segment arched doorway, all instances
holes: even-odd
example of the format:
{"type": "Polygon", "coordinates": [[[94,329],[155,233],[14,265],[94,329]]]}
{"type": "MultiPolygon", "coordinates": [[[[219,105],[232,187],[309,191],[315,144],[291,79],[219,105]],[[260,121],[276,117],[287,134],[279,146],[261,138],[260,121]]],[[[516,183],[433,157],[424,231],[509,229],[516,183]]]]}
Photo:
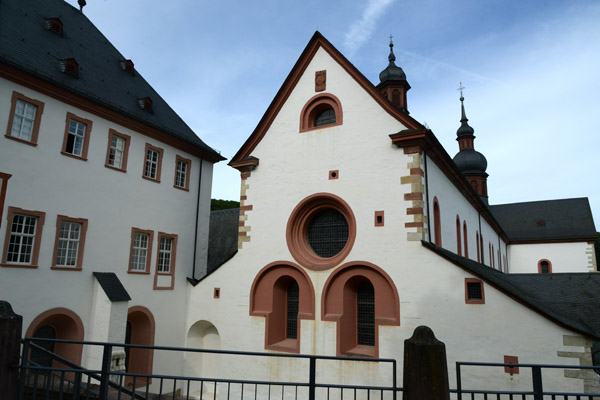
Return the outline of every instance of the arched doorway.
{"type": "MultiPolygon", "coordinates": [[[[83,324],[79,316],[69,309],[63,308],[55,308],[42,313],[33,320],[26,331],[26,337],[33,337],[55,339],[80,341],[84,341],[84,329],[83,324]]],[[[34,362],[37,362],[44,366],[64,367],[66,366],[51,357],[47,351],[51,352],[77,365],[81,365],[82,344],[38,342],[37,344],[44,348],[46,351],[32,349],[30,356],[34,362]]]]}
{"type": "MultiPolygon", "coordinates": [[[[135,306],[128,309],[126,338],[125,343],[152,346],[154,345],[155,327],[155,321],[153,315],[146,307],[140,306],[135,306]]],[[[153,357],[154,353],[152,349],[129,348],[125,347],[126,359],[126,371],[131,373],[148,374],[152,374],[153,357]]],[[[147,381],[145,378],[136,378],[135,385],[137,387],[145,386],[151,383],[151,379],[147,381]]],[[[133,377],[127,377],[126,383],[129,387],[133,386],[133,377]]]]}
{"type": "MultiPolygon", "coordinates": [[[[188,331],[186,347],[191,348],[220,350],[221,346],[221,342],[219,333],[215,326],[208,321],[202,320],[193,324],[188,331]]],[[[186,375],[207,378],[214,378],[219,377],[219,355],[215,354],[192,352],[187,352],[185,356],[186,362],[186,375]]],[[[203,397],[213,398],[214,394],[214,386],[209,384],[203,386],[203,397]]],[[[201,383],[197,382],[191,385],[190,390],[190,394],[200,396],[201,383]]]]}

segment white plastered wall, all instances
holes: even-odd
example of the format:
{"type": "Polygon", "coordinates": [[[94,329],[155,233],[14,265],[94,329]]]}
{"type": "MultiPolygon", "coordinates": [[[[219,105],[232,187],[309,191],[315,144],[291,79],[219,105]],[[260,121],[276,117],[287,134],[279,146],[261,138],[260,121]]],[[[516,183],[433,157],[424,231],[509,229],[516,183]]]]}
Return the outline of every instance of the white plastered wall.
{"type": "Polygon", "coordinates": [[[569,243],[551,243],[529,244],[512,244],[509,251],[510,259],[510,273],[538,273],[538,263],[542,260],[546,260],[550,261],[553,273],[568,272],[596,272],[595,267],[588,257],[588,253],[589,248],[594,246],[584,242],[571,242],[569,243]]]}
{"type": "MultiPolygon", "coordinates": [[[[260,163],[247,180],[247,204],[252,205],[252,211],[247,211],[250,241],[244,243],[236,256],[191,289],[187,326],[188,330],[200,321],[206,321],[215,327],[219,334],[221,348],[254,351],[265,351],[265,317],[249,316],[249,298],[252,282],[263,267],[275,261],[296,262],[289,252],[286,241],[286,226],[292,210],[303,198],[318,192],[334,193],[348,203],[356,218],[357,231],[354,246],[343,262],[363,261],[375,264],[390,275],[399,293],[401,326],[379,326],[379,356],[398,359],[400,381],[402,376],[403,343],[420,324],[432,327],[438,338],[446,342],[452,382],[454,382],[453,361],[460,360],[503,362],[503,355],[517,355],[522,362],[565,363],[555,355],[562,349],[562,335],[571,333],[485,284],[486,305],[465,305],[464,279],[472,276],[423,247],[420,242],[406,241],[406,209],[412,205],[403,198],[411,186],[400,184],[400,178],[409,174],[406,165],[412,160],[392,144],[388,135],[403,130],[402,125],[379,107],[374,100],[323,51],[319,50],[252,155],[260,159],[260,163]],[[327,91],[339,97],[344,113],[343,125],[299,133],[300,110],[313,95],[315,71],[327,69],[327,91]],[[385,211],[385,226],[374,227],[374,211],[385,211]],[[339,170],[339,179],[328,180],[328,170],[339,170]],[[214,288],[220,288],[220,298],[214,298],[214,288]]],[[[300,320],[300,354],[336,355],[336,322],[321,320],[322,288],[335,267],[324,272],[305,269],[315,289],[315,320],[300,320]]],[[[307,376],[308,364],[303,360],[232,357],[220,359],[228,368],[216,368],[210,373],[222,377],[282,380],[292,377],[301,378],[307,376]]],[[[384,364],[356,364],[346,361],[333,361],[319,371],[319,380],[358,384],[389,384],[392,370],[384,364]]],[[[465,200],[452,195],[456,190],[434,166],[430,170],[430,200],[438,193],[442,207],[460,208],[460,218],[468,220],[470,236],[474,237],[477,216],[465,200]]],[[[447,226],[444,246],[455,251],[455,213],[442,209],[442,227],[447,226]]],[[[493,384],[515,387],[529,384],[501,373],[493,384]]],[[[482,220],[485,248],[494,231],[482,220]]],[[[475,239],[469,241],[469,258],[476,257],[475,239]]],[[[581,390],[581,382],[574,380],[566,384],[576,390],[581,390]]],[[[466,384],[481,380],[481,376],[466,377],[466,384]]],[[[556,379],[556,387],[567,388],[561,379],[556,379]]],[[[191,335],[187,344],[196,343],[191,335]]]]}
{"type": "MultiPolygon", "coordinates": [[[[38,269],[0,267],[0,293],[23,318],[24,333],[35,317],[44,311],[58,307],[68,308],[80,317],[84,325],[85,339],[90,339],[93,328],[91,317],[94,313],[93,298],[94,284],[93,271],[115,272],[132,298],[128,306],[145,306],[153,315],[156,323],[155,344],[179,346],[185,337],[186,278],[192,276],[200,167],[200,158],[85,111],[6,80],[0,79],[0,127],[6,129],[12,92],[16,91],[44,103],[37,147],[31,146],[0,136],[0,171],[13,175],[8,183],[3,220],[0,229],[0,239],[4,245],[7,226],[6,216],[8,206],[45,212],[45,221],[41,238],[38,269]],[[59,271],[50,269],[55,242],[56,220],[58,215],[88,219],[88,225],[82,271],[59,271]],[[153,290],[159,232],[178,234],[174,290],[153,290]],[[61,154],[67,111],[93,122],[87,161],[78,160],[61,154]],[[149,275],[128,274],[132,227],[154,231],[149,275]],[[131,136],[126,173],[104,167],[110,128],[131,136]],[[146,142],[164,149],[161,182],[157,183],[142,179],[146,142]],[[173,188],[176,155],[191,159],[189,192],[173,188]]],[[[202,169],[202,191],[198,219],[197,270],[203,270],[206,257],[212,164],[204,161],[202,169]]],[[[158,354],[154,355],[154,372],[180,373],[181,369],[181,355],[158,354]]],[[[124,329],[119,340],[124,340],[124,329]]]]}

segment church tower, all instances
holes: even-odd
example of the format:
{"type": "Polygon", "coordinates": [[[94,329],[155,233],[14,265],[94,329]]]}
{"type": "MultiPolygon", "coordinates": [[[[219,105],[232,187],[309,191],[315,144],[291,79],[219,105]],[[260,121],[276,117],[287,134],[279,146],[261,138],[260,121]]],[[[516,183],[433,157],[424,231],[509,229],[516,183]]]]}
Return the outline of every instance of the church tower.
{"type": "Polygon", "coordinates": [[[390,37],[390,53],[388,57],[389,63],[387,67],[379,74],[380,83],[376,87],[382,95],[395,105],[398,109],[407,114],[409,114],[407,107],[407,91],[411,88],[406,79],[406,76],[403,70],[395,64],[396,57],[393,52],[393,43],[391,35],[390,37]]]}
{"type": "Polygon", "coordinates": [[[459,144],[459,151],[453,159],[458,168],[463,174],[483,201],[488,205],[487,179],[488,175],[486,172],[487,166],[487,161],[484,155],[474,149],[474,141],[475,137],[473,128],[469,126],[464,107],[464,98],[462,92],[462,82],[460,87],[461,95],[460,99],[461,103],[461,125],[457,131],[457,140],[459,144]]]}

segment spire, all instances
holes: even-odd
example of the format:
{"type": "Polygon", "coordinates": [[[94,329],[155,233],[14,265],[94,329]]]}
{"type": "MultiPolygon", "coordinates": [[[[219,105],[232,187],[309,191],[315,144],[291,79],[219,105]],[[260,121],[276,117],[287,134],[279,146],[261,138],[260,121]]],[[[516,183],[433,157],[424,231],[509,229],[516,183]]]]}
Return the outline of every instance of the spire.
{"type": "Polygon", "coordinates": [[[394,45],[391,34],[389,45],[390,51],[388,57],[389,64],[379,75],[380,82],[377,86],[377,88],[381,94],[391,102],[401,111],[408,114],[406,93],[410,88],[403,70],[395,64],[396,57],[393,50],[394,45]]]}
{"type": "Polygon", "coordinates": [[[459,88],[461,96],[460,95],[461,109],[461,125],[457,131],[457,139],[459,142],[461,137],[470,137],[474,138],[474,129],[469,126],[465,111],[464,104],[464,99],[463,92],[464,87],[461,81],[459,88]]]}

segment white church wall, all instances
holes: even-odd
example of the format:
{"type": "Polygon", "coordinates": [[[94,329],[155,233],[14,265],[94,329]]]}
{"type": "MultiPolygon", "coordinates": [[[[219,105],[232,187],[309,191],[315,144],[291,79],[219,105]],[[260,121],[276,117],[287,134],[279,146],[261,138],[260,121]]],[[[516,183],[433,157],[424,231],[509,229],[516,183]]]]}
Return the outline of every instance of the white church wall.
{"type": "Polygon", "coordinates": [[[594,272],[594,266],[590,264],[586,251],[590,245],[586,242],[568,242],[565,243],[514,244],[510,245],[510,273],[538,273],[538,265],[540,261],[545,260],[550,262],[552,273],[569,272],[594,272]]]}

